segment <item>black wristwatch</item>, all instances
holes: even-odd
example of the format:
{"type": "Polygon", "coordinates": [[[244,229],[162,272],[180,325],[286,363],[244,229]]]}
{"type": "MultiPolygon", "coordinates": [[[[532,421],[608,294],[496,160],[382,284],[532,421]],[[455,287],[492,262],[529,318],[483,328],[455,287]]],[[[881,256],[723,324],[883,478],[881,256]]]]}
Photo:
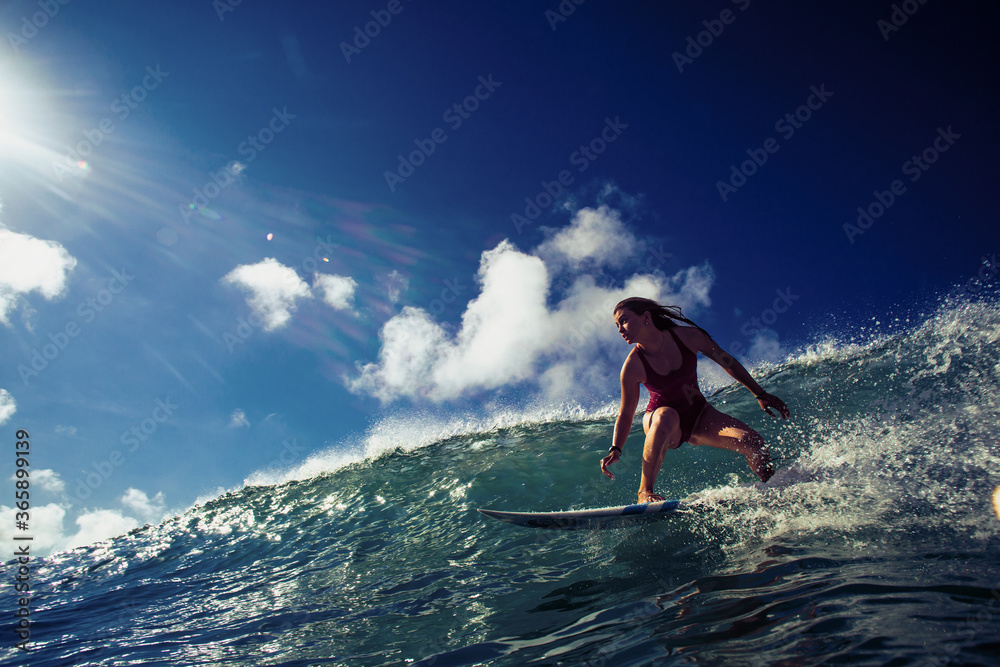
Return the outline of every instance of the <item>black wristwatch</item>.
{"type": "Polygon", "coordinates": [[[622,449],[620,447],[616,446],[613,445],[608,451],[609,454],[616,450],[621,454],[622,453],[622,449]]]}

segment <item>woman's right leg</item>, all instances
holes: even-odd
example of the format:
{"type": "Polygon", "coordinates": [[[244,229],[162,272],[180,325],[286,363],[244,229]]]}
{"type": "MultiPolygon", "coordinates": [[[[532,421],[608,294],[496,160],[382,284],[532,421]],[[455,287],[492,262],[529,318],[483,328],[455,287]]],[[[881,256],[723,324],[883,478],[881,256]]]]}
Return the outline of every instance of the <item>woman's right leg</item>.
{"type": "Polygon", "coordinates": [[[679,414],[673,408],[661,407],[650,413],[646,413],[643,419],[644,431],[646,435],[643,452],[642,473],[638,497],[638,503],[651,502],[665,500],[653,491],[656,479],[661,468],[667,449],[677,449],[680,445],[681,430],[679,414]]]}

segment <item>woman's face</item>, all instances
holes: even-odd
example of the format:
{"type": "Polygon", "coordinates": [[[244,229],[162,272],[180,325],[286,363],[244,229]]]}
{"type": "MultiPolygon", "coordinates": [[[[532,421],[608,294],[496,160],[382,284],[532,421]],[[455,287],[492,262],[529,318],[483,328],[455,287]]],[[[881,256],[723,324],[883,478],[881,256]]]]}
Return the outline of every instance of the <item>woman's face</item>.
{"type": "Polygon", "coordinates": [[[619,333],[627,343],[632,344],[636,342],[641,327],[644,326],[644,315],[637,314],[627,309],[622,309],[614,313],[614,321],[619,333]]]}

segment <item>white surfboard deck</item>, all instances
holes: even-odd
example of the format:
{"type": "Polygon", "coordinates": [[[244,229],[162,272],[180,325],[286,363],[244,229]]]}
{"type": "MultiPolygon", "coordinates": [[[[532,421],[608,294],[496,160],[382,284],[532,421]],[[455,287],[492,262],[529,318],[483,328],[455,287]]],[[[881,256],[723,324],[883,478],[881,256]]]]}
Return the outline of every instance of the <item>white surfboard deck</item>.
{"type": "Polygon", "coordinates": [[[604,508],[553,512],[513,512],[485,509],[478,509],[480,513],[495,519],[516,525],[554,529],[574,529],[602,527],[611,524],[641,519],[663,518],[683,507],[680,500],[666,500],[657,502],[604,508]]]}

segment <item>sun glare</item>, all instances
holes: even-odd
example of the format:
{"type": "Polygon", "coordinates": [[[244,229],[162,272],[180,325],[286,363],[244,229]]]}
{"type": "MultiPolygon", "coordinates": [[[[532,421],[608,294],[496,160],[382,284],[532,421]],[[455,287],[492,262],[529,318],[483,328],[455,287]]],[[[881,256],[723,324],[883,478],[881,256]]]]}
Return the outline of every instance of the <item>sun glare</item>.
{"type": "MultiPolygon", "coordinates": [[[[49,134],[53,128],[43,125],[54,115],[48,105],[44,91],[34,82],[42,79],[26,72],[27,64],[16,69],[11,62],[2,62],[0,66],[0,159],[8,166],[26,167],[36,172],[52,175],[54,162],[66,162],[66,156],[49,147],[53,142],[49,134]]],[[[90,166],[85,163],[74,165],[78,169],[86,171],[90,166]]]]}

